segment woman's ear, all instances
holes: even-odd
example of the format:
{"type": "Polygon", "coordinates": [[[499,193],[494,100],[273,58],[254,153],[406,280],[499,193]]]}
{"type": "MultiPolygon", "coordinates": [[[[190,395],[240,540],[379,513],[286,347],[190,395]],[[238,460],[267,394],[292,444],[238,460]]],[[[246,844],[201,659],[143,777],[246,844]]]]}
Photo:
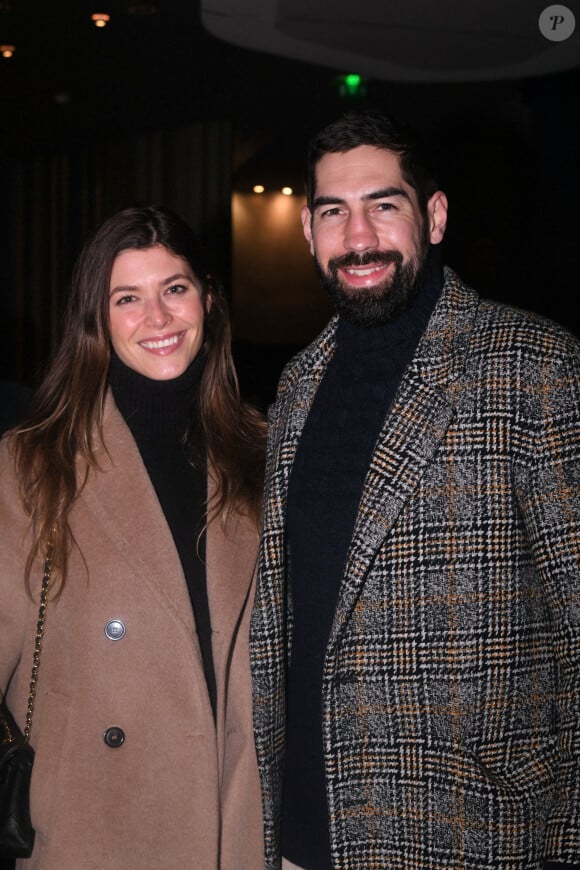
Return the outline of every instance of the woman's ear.
{"type": "Polygon", "coordinates": [[[214,286],[214,280],[210,272],[205,275],[205,280],[203,283],[203,288],[204,300],[203,298],[205,315],[207,316],[210,312],[212,307],[213,301],[212,289],[214,286]]]}

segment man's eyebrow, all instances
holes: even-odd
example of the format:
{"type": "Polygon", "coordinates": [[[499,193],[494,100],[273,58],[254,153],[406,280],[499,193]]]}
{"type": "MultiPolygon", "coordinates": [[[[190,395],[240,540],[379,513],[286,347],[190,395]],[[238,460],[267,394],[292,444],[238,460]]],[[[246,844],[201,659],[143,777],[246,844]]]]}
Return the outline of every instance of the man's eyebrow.
{"type": "Polygon", "coordinates": [[[409,194],[403,189],[395,186],[391,186],[386,188],[371,192],[362,198],[366,200],[371,200],[387,198],[398,196],[404,197],[405,199],[410,200],[409,194]]]}
{"type": "MultiPolygon", "coordinates": [[[[385,188],[370,192],[362,197],[362,201],[375,200],[400,196],[410,201],[410,195],[402,188],[394,186],[385,188]]],[[[342,205],[346,204],[346,200],[340,197],[324,196],[319,196],[314,199],[313,208],[315,209],[323,206],[334,205],[342,205]]]]}
{"type": "Polygon", "coordinates": [[[345,204],[345,200],[339,197],[323,196],[314,198],[313,207],[315,209],[321,206],[332,205],[341,205],[345,204]]]}

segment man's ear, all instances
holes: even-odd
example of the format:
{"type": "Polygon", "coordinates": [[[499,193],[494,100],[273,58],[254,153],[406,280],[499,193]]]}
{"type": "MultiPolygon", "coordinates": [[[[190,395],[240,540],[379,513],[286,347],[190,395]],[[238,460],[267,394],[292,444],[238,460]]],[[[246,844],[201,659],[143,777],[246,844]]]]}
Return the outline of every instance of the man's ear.
{"type": "Polygon", "coordinates": [[[301,217],[304,235],[310,249],[310,253],[314,256],[314,250],[312,234],[312,215],[310,210],[307,205],[303,205],[301,212],[301,217]]]}
{"type": "Polygon", "coordinates": [[[447,219],[448,203],[446,195],[441,191],[437,191],[429,200],[427,204],[427,212],[428,216],[430,243],[437,244],[441,242],[444,236],[446,227],[447,219]]]}

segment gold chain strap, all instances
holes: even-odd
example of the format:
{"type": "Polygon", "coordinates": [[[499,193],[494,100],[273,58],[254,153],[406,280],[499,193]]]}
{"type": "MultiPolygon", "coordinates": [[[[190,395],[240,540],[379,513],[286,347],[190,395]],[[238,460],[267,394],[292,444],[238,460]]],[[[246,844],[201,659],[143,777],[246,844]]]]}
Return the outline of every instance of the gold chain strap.
{"type": "Polygon", "coordinates": [[[43,580],[42,582],[41,593],[33,658],[33,662],[26,717],[26,723],[24,731],[24,739],[28,743],[32,725],[32,721],[40,661],[40,656],[44,634],[45,620],[52,566],[52,559],[53,541],[49,542],[45,559],[43,580]]]}

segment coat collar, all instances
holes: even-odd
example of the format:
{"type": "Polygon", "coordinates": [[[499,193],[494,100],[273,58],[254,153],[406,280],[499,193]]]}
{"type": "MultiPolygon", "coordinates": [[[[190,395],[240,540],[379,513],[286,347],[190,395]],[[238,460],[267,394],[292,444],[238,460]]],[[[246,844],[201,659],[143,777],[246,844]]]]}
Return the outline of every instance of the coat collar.
{"type": "MultiPolygon", "coordinates": [[[[451,269],[446,269],[444,288],[412,360],[404,374],[379,436],[364,485],[358,514],[349,551],[330,642],[331,647],[353,607],[363,579],[379,547],[421,479],[453,417],[456,390],[463,371],[478,300],[477,295],[463,285],[451,269]]],[[[335,316],[318,339],[289,364],[285,372],[277,400],[269,415],[272,426],[270,441],[274,448],[267,473],[266,523],[283,530],[289,477],[299,440],[316,392],[334,350],[337,321],[335,316]]],[[[279,542],[278,553],[282,556],[285,547],[279,542]]]]}
{"type": "MultiPolygon", "coordinates": [[[[441,293],[410,366],[420,376],[435,386],[444,390],[460,377],[476,311],[479,304],[479,297],[474,291],[464,285],[452,269],[445,267],[444,272],[445,280],[441,293]]],[[[307,382],[309,387],[317,387],[335,350],[335,338],[339,317],[335,315],[316,339],[287,365],[276,403],[284,399],[288,390],[307,382]]]]}
{"type": "MultiPolygon", "coordinates": [[[[91,472],[81,496],[91,511],[93,521],[101,525],[119,559],[119,571],[129,572],[158,606],[169,610],[190,635],[194,633],[194,618],[180,559],[161,507],[134,440],[109,391],[106,397],[103,419],[104,446],[97,451],[99,469],[91,472]]],[[[246,519],[232,514],[224,524],[218,517],[208,525],[206,544],[206,574],[215,653],[227,648],[227,642],[237,623],[251,584],[257,544],[257,533],[246,519]]],[[[210,469],[208,476],[208,499],[215,492],[215,482],[210,469]]]]}

